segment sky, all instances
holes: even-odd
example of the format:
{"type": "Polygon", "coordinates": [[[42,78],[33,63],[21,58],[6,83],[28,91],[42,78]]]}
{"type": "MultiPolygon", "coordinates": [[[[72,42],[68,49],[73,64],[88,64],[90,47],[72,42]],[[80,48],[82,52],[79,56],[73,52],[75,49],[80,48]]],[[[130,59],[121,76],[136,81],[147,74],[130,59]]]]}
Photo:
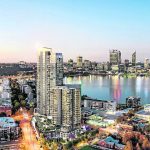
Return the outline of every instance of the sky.
{"type": "Polygon", "coordinates": [[[52,48],[57,52],[62,52],[64,56],[64,60],[66,61],[70,58],[76,60],[76,57],[80,55],[85,59],[101,62],[109,60],[109,50],[114,49],[119,49],[122,53],[122,61],[126,58],[131,60],[131,55],[136,49],[137,55],[137,59],[142,62],[146,58],[150,58],[150,12],[149,8],[150,4],[150,0],[0,0],[0,62],[17,62],[21,60],[29,62],[37,62],[37,49],[41,47],[48,47],[52,48]]]}

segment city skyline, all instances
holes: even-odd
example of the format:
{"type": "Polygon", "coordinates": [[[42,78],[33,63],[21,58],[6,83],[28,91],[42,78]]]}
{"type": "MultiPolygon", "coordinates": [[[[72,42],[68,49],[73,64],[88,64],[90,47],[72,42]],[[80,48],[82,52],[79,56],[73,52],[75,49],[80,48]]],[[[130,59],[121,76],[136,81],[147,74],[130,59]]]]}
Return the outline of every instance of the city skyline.
{"type": "Polygon", "coordinates": [[[150,50],[148,36],[150,32],[149,28],[150,22],[150,14],[148,6],[149,6],[150,2],[146,0],[142,1],[138,0],[136,2],[128,0],[120,2],[119,0],[109,1],[100,0],[90,1],[91,0],[83,1],[70,1],[66,0],[62,1],[44,1],[44,4],[41,0],[35,1],[18,1],[15,0],[11,1],[0,1],[0,33],[1,31],[0,40],[0,55],[1,57],[0,62],[17,62],[21,60],[29,62],[37,62],[37,49],[40,47],[48,46],[59,52],[63,52],[64,57],[64,61],[66,61],[70,58],[76,60],[77,56],[83,56],[83,59],[87,59],[100,62],[109,60],[109,50],[114,49],[120,50],[122,54],[122,60],[127,59],[131,60],[131,55],[135,50],[137,53],[137,61],[144,61],[145,58],[150,58],[150,50]]]}

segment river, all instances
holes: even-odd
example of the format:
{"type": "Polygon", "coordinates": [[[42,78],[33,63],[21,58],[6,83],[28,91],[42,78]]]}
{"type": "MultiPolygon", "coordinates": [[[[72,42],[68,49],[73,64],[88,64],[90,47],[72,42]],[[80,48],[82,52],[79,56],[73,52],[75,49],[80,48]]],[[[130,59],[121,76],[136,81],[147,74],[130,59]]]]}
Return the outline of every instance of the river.
{"type": "Polygon", "coordinates": [[[84,94],[90,96],[90,97],[102,100],[113,100],[117,102],[118,103],[125,103],[126,98],[129,96],[136,96],[141,97],[141,103],[144,104],[150,103],[150,78],[146,77],[126,78],[115,76],[101,76],[89,75],[91,76],[86,76],[70,77],[66,77],[64,78],[64,82],[67,84],[81,84],[81,92],[83,96],[84,94]]]}

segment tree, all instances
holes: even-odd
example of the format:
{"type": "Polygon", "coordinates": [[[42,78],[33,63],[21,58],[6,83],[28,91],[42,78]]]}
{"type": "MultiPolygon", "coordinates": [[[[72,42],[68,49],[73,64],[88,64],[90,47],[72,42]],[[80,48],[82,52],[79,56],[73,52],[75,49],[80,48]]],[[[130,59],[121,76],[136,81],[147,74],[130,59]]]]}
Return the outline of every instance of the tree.
{"type": "Polygon", "coordinates": [[[18,109],[20,107],[20,103],[19,102],[15,102],[14,107],[16,109],[18,109]]]}
{"type": "Polygon", "coordinates": [[[70,140],[66,145],[66,148],[69,149],[73,146],[73,144],[70,140]]]}
{"type": "Polygon", "coordinates": [[[75,145],[80,141],[77,139],[73,141],[73,145],[75,145]]]}
{"type": "Polygon", "coordinates": [[[138,140],[135,136],[131,138],[133,145],[136,145],[138,142],[138,140]]]}
{"type": "Polygon", "coordinates": [[[18,95],[19,100],[24,100],[25,99],[23,95],[18,95]]]}
{"type": "Polygon", "coordinates": [[[82,95],[81,98],[81,100],[86,100],[84,99],[88,96],[86,95],[82,95]]]}
{"type": "Polygon", "coordinates": [[[13,102],[14,106],[17,101],[18,103],[18,100],[14,100],[13,102]]]}
{"type": "Polygon", "coordinates": [[[26,106],[26,101],[24,100],[21,101],[21,106],[24,107],[26,106]]]}

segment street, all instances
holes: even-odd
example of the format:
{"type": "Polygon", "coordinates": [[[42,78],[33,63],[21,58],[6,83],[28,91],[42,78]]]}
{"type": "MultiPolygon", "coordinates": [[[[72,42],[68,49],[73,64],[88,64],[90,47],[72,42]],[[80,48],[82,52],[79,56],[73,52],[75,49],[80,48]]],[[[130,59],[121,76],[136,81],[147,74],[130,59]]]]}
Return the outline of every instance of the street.
{"type": "Polygon", "coordinates": [[[22,139],[20,143],[21,148],[22,147],[21,149],[30,150],[42,150],[42,148],[40,148],[40,145],[36,139],[36,136],[32,128],[30,123],[31,119],[31,115],[26,111],[27,110],[21,109],[21,111],[20,111],[14,116],[13,117],[15,120],[20,121],[20,126],[22,130],[22,139]]]}

